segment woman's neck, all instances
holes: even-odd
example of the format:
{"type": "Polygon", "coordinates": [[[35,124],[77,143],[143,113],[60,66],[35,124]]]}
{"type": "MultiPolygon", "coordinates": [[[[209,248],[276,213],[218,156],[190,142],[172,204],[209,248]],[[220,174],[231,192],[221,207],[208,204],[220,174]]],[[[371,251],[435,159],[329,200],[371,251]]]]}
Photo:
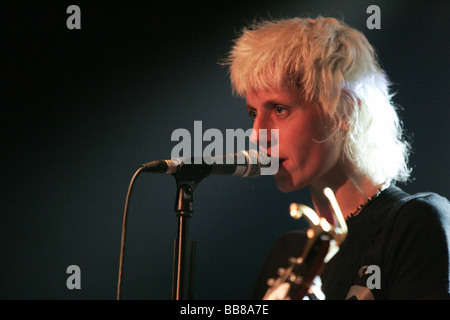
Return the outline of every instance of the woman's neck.
{"type": "Polygon", "coordinates": [[[316,212],[322,217],[326,218],[330,223],[334,224],[333,213],[327,197],[323,193],[324,188],[329,187],[334,193],[339,206],[345,219],[352,213],[356,211],[359,206],[365,204],[369,198],[375,195],[381,187],[381,185],[374,185],[368,177],[363,175],[353,166],[343,166],[339,169],[330,171],[329,173],[310,186],[310,193],[316,212]]]}

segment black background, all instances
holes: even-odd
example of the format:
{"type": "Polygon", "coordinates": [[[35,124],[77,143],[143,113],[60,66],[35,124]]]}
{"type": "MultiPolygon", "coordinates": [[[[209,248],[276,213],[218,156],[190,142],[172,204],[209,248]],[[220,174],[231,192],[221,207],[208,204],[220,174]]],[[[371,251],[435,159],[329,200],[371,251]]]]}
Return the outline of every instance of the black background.
{"type": "MultiPolygon", "coordinates": [[[[2,46],[1,188],[0,209],[0,299],[115,299],[119,258],[122,217],[126,192],[132,175],[143,162],[169,158],[172,148],[171,133],[178,128],[187,128],[192,134],[194,120],[202,120],[203,129],[250,128],[251,124],[241,99],[232,96],[226,69],[218,64],[227,54],[238,31],[258,17],[335,16],[364,32],[375,48],[397,94],[394,100],[401,107],[400,116],[413,142],[413,182],[400,186],[411,192],[433,191],[449,198],[449,120],[448,43],[450,6],[448,1],[228,1],[216,2],[88,1],[18,2],[1,6],[2,46]],[[81,9],[81,30],[68,30],[66,7],[76,3],[81,9]],[[81,290],[70,290],[66,287],[67,267],[74,264],[81,268],[81,290]],[[381,8],[381,30],[368,30],[366,8],[373,3],[381,8]]],[[[190,237],[197,241],[195,299],[246,299],[271,243],[278,235],[304,226],[288,217],[289,204],[294,201],[309,204],[307,190],[284,195],[277,190],[270,176],[251,179],[213,176],[202,181],[195,192],[195,211],[191,220],[190,237]]],[[[170,299],[173,245],[177,221],[174,211],[175,181],[170,175],[141,175],[136,183],[131,202],[123,283],[123,299],[170,299]]]]}

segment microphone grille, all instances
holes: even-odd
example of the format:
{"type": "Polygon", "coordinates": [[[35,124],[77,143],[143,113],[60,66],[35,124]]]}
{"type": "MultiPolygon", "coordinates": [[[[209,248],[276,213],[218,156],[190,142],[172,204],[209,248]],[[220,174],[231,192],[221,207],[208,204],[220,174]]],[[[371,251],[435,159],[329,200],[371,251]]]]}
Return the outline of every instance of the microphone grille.
{"type": "Polygon", "coordinates": [[[261,175],[261,167],[264,167],[270,165],[270,160],[268,156],[263,152],[259,152],[256,150],[250,149],[252,150],[248,150],[248,165],[250,166],[250,170],[246,176],[251,178],[252,177],[256,177],[261,175]]]}
{"type": "Polygon", "coordinates": [[[270,167],[271,163],[271,159],[269,158],[267,154],[261,151],[259,153],[259,162],[261,167],[270,167]]]}

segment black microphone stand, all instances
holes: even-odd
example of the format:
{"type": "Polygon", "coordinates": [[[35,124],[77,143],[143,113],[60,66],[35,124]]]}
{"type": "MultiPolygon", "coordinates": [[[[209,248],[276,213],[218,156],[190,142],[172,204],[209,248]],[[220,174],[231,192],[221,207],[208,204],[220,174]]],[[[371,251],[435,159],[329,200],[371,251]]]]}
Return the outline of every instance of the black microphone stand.
{"type": "Polygon", "coordinates": [[[193,212],[193,192],[201,180],[210,174],[210,169],[205,170],[203,167],[194,165],[187,168],[182,166],[173,176],[175,177],[177,186],[175,206],[175,210],[178,220],[178,235],[174,245],[173,281],[172,286],[172,300],[188,300],[193,299],[194,275],[196,242],[192,240],[188,239],[188,233],[189,221],[193,212]]]}

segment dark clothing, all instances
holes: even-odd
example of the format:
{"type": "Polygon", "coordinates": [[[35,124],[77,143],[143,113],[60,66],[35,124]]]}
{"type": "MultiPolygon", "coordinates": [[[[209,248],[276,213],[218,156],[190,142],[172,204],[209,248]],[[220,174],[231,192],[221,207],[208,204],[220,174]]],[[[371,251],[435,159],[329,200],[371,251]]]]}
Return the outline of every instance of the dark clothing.
{"type": "MultiPolygon", "coordinates": [[[[393,186],[385,190],[356,216],[347,220],[348,235],[338,252],[325,267],[321,273],[322,289],[327,299],[412,299],[449,295],[450,266],[450,204],[447,199],[433,193],[423,193],[410,196],[397,187],[393,186]]],[[[288,264],[282,261],[296,255],[304,242],[304,232],[293,232],[280,237],[275,243],[258,279],[253,292],[253,298],[261,299],[267,289],[266,280],[276,276],[276,268],[288,264]]]]}

